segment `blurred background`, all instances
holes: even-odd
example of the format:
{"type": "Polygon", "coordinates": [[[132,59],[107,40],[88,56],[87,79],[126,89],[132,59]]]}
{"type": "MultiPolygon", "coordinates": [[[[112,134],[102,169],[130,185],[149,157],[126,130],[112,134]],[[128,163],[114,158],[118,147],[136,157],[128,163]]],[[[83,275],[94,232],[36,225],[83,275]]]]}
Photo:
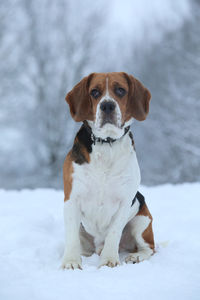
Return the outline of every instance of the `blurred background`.
{"type": "Polygon", "coordinates": [[[145,122],[135,122],[132,127],[137,153],[142,174],[142,184],[149,185],[200,181],[200,16],[200,0],[194,0],[139,0],[102,0],[96,1],[82,0],[2,0],[0,4],[0,188],[12,189],[43,187],[62,188],[62,165],[65,157],[72,144],[75,133],[80,126],[72,121],[65,99],[66,93],[84,76],[92,72],[124,71],[137,77],[151,91],[152,97],[149,117],[145,122]]]}

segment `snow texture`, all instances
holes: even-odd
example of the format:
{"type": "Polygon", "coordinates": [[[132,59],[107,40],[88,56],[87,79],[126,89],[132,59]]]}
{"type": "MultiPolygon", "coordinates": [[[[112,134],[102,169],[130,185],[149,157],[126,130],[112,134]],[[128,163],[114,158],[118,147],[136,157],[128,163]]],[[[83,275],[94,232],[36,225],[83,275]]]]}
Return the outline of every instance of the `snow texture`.
{"type": "Polygon", "coordinates": [[[199,200],[200,190],[200,184],[183,184],[181,185],[166,185],[155,187],[141,187],[140,191],[145,195],[147,203],[154,218],[154,229],[157,253],[150,260],[134,265],[126,265],[123,261],[124,255],[121,255],[122,265],[115,268],[104,267],[97,269],[99,257],[95,255],[88,258],[83,258],[83,270],[61,270],[60,267],[64,246],[63,201],[63,192],[47,189],[12,191],[0,190],[0,239],[1,243],[0,252],[0,300],[16,299],[27,300],[81,299],[85,300],[108,299],[122,300],[131,299],[191,299],[200,299],[200,240],[199,236],[200,220],[199,216],[200,204],[199,200]]]}

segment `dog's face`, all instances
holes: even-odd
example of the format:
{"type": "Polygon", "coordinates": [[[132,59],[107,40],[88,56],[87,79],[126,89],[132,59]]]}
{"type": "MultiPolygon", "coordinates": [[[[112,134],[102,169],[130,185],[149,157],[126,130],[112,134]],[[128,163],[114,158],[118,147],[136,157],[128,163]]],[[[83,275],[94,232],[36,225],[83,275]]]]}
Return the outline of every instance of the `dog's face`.
{"type": "Polygon", "coordinates": [[[125,127],[131,123],[132,118],[139,120],[144,120],[149,110],[149,103],[151,96],[149,91],[136,79],[131,75],[121,72],[115,72],[111,73],[93,73],[83,79],[67,94],[66,99],[70,107],[70,112],[76,122],[87,120],[92,128],[95,135],[102,138],[110,137],[117,138],[123,135],[125,127]]]}

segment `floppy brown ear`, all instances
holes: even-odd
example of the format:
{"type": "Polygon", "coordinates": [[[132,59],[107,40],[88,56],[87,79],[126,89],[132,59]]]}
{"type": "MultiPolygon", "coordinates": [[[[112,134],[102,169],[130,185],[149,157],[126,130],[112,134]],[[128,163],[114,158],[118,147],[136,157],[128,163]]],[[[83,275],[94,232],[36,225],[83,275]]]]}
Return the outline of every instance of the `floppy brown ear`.
{"type": "Polygon", "coordinates": [[[74,87],[71,91],[67,94],[65,99],[69,105],[72,118],[77,122],[80,122],[86,120],[93,120],[92,104],[90,98],[88,90],[89,84],[90,79],[91,81],[92,74],[88,75],[90,76],[85,77],[76,85],[74,87]]]}
{"type": "Polygon", "coordinates": [[[149,104],[151,97],[151,95],[148,89],[143,86],[142,83],[131,75],[126,75],[126,77],[128,81],[129,87],[129,96],[127,110],[127,115],[130,115],[139,121],[145,120],[147,115],[149,111],[149,104]]]}

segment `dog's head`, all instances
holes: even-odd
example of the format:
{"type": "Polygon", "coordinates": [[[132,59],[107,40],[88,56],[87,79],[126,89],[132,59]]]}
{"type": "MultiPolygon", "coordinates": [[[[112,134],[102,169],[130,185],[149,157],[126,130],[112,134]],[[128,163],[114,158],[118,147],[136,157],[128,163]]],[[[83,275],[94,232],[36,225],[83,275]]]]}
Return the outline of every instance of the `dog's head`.
{"type": "Polygon", "coordinates": [[[87,120],[91,127],[95,135],[104,138],[108,137],[117,138],[123,135],[124,128],[131,124],[132,117],[140,121],[145,119],[149,111],[149,104],[151,96],[150,92],[135,78],[131,75],[121,72],[115,72],[111,73],[93,73],[83,79],[67,94],[66,99],[70,107],[71,114],[74,120],[78,122],[87,120]]]}

